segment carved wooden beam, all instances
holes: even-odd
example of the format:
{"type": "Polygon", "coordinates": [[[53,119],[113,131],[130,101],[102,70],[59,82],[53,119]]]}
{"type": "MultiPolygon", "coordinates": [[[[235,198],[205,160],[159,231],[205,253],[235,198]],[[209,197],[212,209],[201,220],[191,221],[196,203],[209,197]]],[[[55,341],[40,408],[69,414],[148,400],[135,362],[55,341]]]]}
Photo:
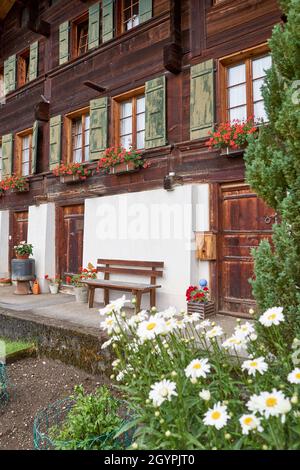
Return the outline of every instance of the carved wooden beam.
{"type": "Polygon", "coordinates": [[[45,122],[49,121],[50,117],[50,103],[46,103],[45,101],[40,101],[35,107],[34,111],[35,119],[36,120],[45,122]]]}
{"type": "Polygon", "coordinates": [[[51,27],[50,23],[40,19],[32,21],[30,19],[27,25],[28,29],[31,31],[41,35],[45,37],[50,37],[51,27]]]}
{"type": "Polygon", "coordinates": [[[172,73],[177,74],[181,72],[182,58],[182,49],[181,44],[182,40],[181,31],[181,2],[174,0],[170,0],[170,44],[166,45],[163,51],[164,65],[165,69],[172,73]]]}
{"type": "Polygon", "coordinates": [[[95,90],[99,92],[103,92],[107,90],[106,88],[93,82],[89,81],[87,81],[83,82],[84,85],[95,90]]]}

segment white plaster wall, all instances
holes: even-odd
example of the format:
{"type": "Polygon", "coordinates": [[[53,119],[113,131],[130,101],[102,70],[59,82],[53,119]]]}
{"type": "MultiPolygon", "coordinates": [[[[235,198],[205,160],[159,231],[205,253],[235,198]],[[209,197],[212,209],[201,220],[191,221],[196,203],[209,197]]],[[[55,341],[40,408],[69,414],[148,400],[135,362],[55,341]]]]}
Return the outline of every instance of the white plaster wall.
{"type": "Polygon", "coordinates": [[[44,278],[45,274],[48,274],[50,278],[55,276],[55,203],[49,203],[47,204],[43,204],[39,206],[29,206],[29,213],[28,236],[28,243],[32,243],[33,247],[33,257],[36,263],[36,275],[40,284],[42,292],[49,292],[48,283],[44,278]]]}
{"type": "MultiPolygon", "coordinates": [[[[186,185],[169,192],[163,189],[88,199],[85,203],[84,249],[83,253],[84,265],[91,261],[95,266],[98,258],[164,261],[165,265],[163,278],[157,281],[162,284],[162,288],[157,290],[157,308],[164,308],[173,305],[180,309],[186,307],[185,292],[188,285],[192,282],[198,283],[199,276],[208,278],[208,263],[200,263],[195,260],[194,245],[194,230],[206,230],[208,226],[208,185],[186,185]]],[[[140,281],[139,277],[122,276],[122,280],[140,281]]],[[[99,301],[103,299],[102,290],[98,289],[96,296],[99,301]]],[[[143,306],[149,306],[149,299],[145,294],[143,301],[143,306]]],[[[111,293],[112,299],[121,295],[117,292],[111,293]]],[[[110,277],[121,280],[120,275],[110,277]]],[[[144,281],[150,281],[146,277],[144,281]]]]}
{"type": "Polygon", "coordinates": [[[4,277],[8,275],[9,271],[8,259],[9,243],[9,211],[7,210],[5,211],[0,211],[0,277],[4,277]]]}

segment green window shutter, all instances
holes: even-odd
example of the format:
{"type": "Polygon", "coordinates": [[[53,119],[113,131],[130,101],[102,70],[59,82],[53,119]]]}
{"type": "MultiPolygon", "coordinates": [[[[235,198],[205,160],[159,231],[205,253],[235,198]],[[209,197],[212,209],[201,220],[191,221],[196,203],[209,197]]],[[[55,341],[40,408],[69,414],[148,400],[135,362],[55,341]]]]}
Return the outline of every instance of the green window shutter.
{"type": "Polygon", "coordinates": [[[103,0],[102,7],[102,42],[104,42],[108,41],[113,38],[114,32],[114,20],[113,16],[114,11],[113,4],[113,0],[103,0]]]}
{"type": "Polygon", "coordinates": [[[13,167],[13,134],[7,134],[2,137],[2,177],[5,178],[6,176],[10,176],[12,175],[13,167]]]}
{"type": "Polygon", "coordinates": [[[212,59],[202,63],[191,67],[191,81],[190,104],[190,140],[207,137],[209,130],[213,129],[214,123],[215,96],[214,77],[214,63],[212,59]]]}
{"type": "Polygon", "coordinates": [[[152,18],[152,0],[140,0],[139,3],[139,17],[140,23],[144,22],[152,18]]]}
{"type": "Polygon", "coordinates": [[[166,77],[162,76],[146,82],[145,97],[145,117],[146,121],[145,136],[145,148],[151,148],[166,145],[166,77]]]}
{"type": "Polygon", "coordinates": [[[59,115],[50,119],[50,139],[49,162],[49,167],[52,171],[56,166],[60,164],[61,158],[61,133],[62,117],[59,115]]]}
{"type": "Polygon", "coordinates": [[[67,21],[63,23],[62,23],[59,28],[59,65],[61,65],[69,61],[69,22],[67,21]]]}
{"type": "Polygon", "coordinates": [[[108,121],[108,101],[107,97],[91,100],[90,105],[90,160],[100,159],[100,153],[104,151],[107,147],[108,135],[107,131],[108,121]]]}
{"type": "Polygon", "coordinates": [[[32,156],[31,169],[31,173],[34,174],[36,173],[36,169],[38,150],[38,136],[39,130],[38,125],[38,121],[35,121],[33,126],[32,145],[32,156]]]}
{"type": "Polygon", "coordinates": [[[4,63],[4,87],[5,95],[15,90],[16,86],[16,55],[11,55],[4,63]]]}
{"type": "Polygon", "coordinates": [[[38,75],[38,48],[39,44],[38,41],[37,41],[30,45],[30,52],[29,71],[29,79],[30,81],[36,79],[38,75]]]}
{"type": "Polygon", "coordinates": [[[99,46],[99,40],[100,18],[100,4],[99,3],[92,5],[89,9],[89,20],[88,41],[88,48],[91,49],[99,46]]]}

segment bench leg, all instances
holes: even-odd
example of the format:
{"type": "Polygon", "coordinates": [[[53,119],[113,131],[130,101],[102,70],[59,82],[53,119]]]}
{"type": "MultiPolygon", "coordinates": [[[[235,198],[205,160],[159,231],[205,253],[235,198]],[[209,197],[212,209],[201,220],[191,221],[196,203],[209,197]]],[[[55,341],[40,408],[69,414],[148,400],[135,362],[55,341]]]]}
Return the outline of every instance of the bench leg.
{"type": "Polygon", "coordinates": [[[104,292],[104,306],[108,305],[109,303],[109,289],[106,289],[105,287],[104,292]]]}
{"type": "Polygon", "coordinates": [[[95,289],[96,288],[93,288],[89,287],[89,308],[92,308],[94,303],[95,289]]]}
{"type": "Polygon", "coordinates": [[[156,291],[155,289],[151,289],[150,294],[150,305],[151,307],[155,307],[156,305],[156,291]]]}
{"type": "Polygon", "coordinates": [[[140,292],[136,292],[136,311],[138,314],[141,310],[141,303],[142,293],[140,292]]]}

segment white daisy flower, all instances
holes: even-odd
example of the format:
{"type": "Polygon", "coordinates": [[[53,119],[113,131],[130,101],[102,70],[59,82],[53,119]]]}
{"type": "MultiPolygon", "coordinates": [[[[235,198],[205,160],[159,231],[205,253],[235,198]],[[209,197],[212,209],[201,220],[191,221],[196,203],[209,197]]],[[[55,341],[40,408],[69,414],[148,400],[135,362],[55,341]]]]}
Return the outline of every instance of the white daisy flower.
{"type": "Polygon", "coordinates": [[[203,389],[199,392],[199,397],[205,401],[209,401],[211,398],[211,394],[209,390],[203,389]]]}
{"type": "Polygon", "coordinates": [[[101,347],[102,350],[105,349],[110,346],[112,342],[112,338],[110,338],[110,339],[102,344],[101,347]]]}
{"type": "Polygon", "coordinates": [[[283,308],[281,307],[272,307],[274,308],[270,308],[263,313],[264,314],[260,316],[259,321],[263,326],[269,327],[273,325],[279,325],[283,320],[284,322],[283,308]]]}
{"type": "Polygon", "coordinates": [[[108,334],[112,334],[117,326],[118,326],[117,322],[111,317],[106,317],[104,321],[100,323],[100,326],[105,332],[106,330],[108,334]]]}
{"type": "Polygon", "coordinates": [[[290,383],[295,384],[300,384],[300,368],[296,368],[288,375],[287,379],[290,383]]]}
{"type": "Polygon", "coordinates": [[[151,390],[149,394],[149,399],[151,399],[153,403],[154,406],[159,407],[165,400],[171,401],[172,396],[177,396],[176,387],[176,383],[165,379],[163,380],[155,383],[151,386],[151,390]]]}
{"type": "Polygon", "coordinates": [[[229,418],[230,418],[228,413],[227,412],[227,406],[223,405],[219,402],[218,402],[211,408],[205,413],[203,423],[208,426],[213,426],[217,429],[219,430],[225,426],[229,418]]]}
{"type": "Polygon", "coordinates": [[[260,418],[259,418],[253,414],[244,414],[239,420],[240,423],[242,428],[242,434],[247,435],[248,435],[250,431],[256,430],[260,432],[264,431],[261,425],[261,421],[260,418]]]}
{"type": "Polygon", "coordinates": [[[205,336],[206,336],[207,339],[211,339],[216,337],[221,336],[224,334],[223,328],[217,325],[218,326],[214,326],[211,330],[207,331],[205,336]]]}
{"type": "Polygon", "coordinates": [[[125,375],[123,371],[120,371],[116,377],[116,381],[120,382],[121,381],[123,380],[125,375]]]}
{"type": "Polygon", "coordinates": [[[206,359],[195,359],[191,361],[189,365],[185,368],[185,374],[187,378],[197,378],[201,377],[206,378],[208,372],[209,374],[211,366],[208,362],[208,359],[204,358],[206,359]]]}
{"type": "Polygon", "coordinates": [[[197,325],[196,325],[195,329],[198,330],[209,328],[211,326],[211,322],[209,320],[205,320],[201,322],[197,325]]]}
{"type": "Polygon", "coordinates": [[[239,337],[235,335],[233,335],[227,339],[222,343],[222,347],[225,349],[231,349],[229,350],[239,351],[246,348],[246,342],[244,337],[239,337]]]}
{"type": "Polygon", "coordinates": [[[164,323],[162,319],[151,316],[149,319],[140,323],[137,330],[137,334],[142,341],[149,340],[147,339],[152,339],[157,335],[158,335],[163,332],[163,329],[164,323]]]}
{"type": "Polygon", "coordinates": [[[169,308],[163,311],[156,313],[156,316],[162,318],[168,319],[172,318],[176,315],[176,311],[177,312],[175,307],[171,307],[171,305],[169,308]]]}
{"type": "Polygon", "coordinates": [[[255,376],[257,371],[258,372],[262,375],[268,370],[268,365],[265,361],[263,357],[258,357],[260,358],[252,358],[254,359],[244,361],[241,367],[242,369],[247,371],[249,375],[251,375],[255,376]]]}
{"type": "Polygon", "coordinates": [[[182,329],[186,328],[186,325],[183,320],[178,319],[177,321],[176,319],[176,326],[178,329],[182,329]]]}
{"type": "Polygon", "coordinates": [[[283,392],[273,389],[272,392],[262,392],[258,395],[251,396],[247,404],[247,408],[251,411],[258,412],[267,418],[270,416],[278,416],[282,415],[284,417],[285,414],[291,410],[290,400],[284,396],[283,392]]]}
{"type": "Polygon", "coordinates": [[[243,338],[247,337],[254,333],[255,333],[255,329],[251,323],[247,322],[243,324],[236,327],[235,328],[235,336],[243,338]]]}

